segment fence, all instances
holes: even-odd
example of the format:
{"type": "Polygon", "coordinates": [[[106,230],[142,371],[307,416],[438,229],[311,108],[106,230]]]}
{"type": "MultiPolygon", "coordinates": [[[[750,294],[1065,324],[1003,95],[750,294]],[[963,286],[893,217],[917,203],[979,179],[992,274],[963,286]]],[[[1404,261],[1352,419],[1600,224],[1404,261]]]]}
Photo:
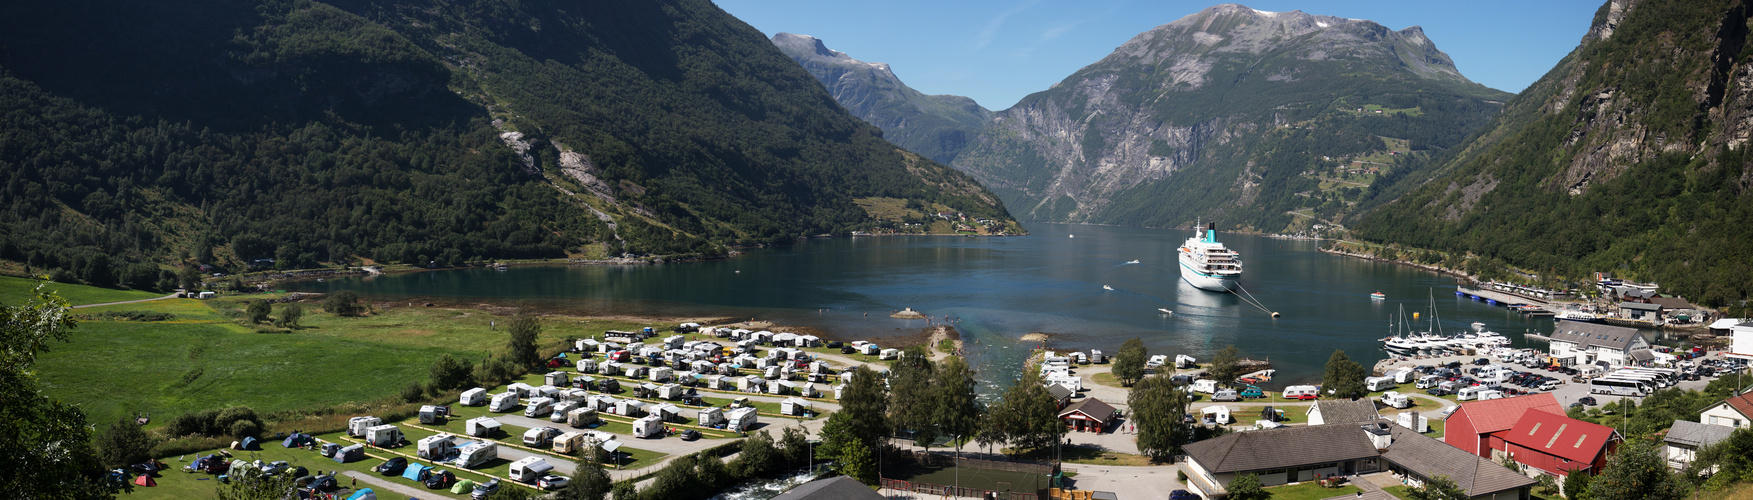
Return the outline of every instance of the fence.
{"type": "Polygon", "coordinates": [[[992,498],[1003,500],[1038,500],[1038,495],[1034,493],[1018,492],[997,492],[981,489],[911,482],[884,478],[880,480],[883,488],[905,492],[924,493],[929,495],[942,496],[953,495],[959,497],[992,498]]]}

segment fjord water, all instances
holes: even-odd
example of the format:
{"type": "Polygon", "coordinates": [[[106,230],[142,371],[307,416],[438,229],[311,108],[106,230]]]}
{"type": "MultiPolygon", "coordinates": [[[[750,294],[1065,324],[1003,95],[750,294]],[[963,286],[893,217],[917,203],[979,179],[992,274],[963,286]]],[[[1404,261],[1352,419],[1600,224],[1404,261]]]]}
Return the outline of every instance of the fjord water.
{"type": "Polygon", "coordinates": [[[1152,354],[1189,354],[1203,360],[1228,345],[1237,345],[1246,357],[1270,360],[1280,375],[1270,387],[1319,380],[1325,360],[1338,348],[1367,367],[1383,357],[1378,339],[1388,334],[1390,316],[1421,314],[1417,328],[1427,328],[1429,298],[1433,296],[1441,331],[1454,334],[1477,320],[1523,344],[1523,331],[1551,332],[1550,318],[1526,318],[1505,308],[1456,298],[1454,278],[1407,267],[1321,253],[1315,242],[1219,232],[1219,240],[1240,252],[1246,266],[1241,286],[1279,319],[1233,295],[1201,291],[1180,280],[1176,250],[1192,231],[1032,223],[1031,236],[1004,238],[928,237],[815,238],[789,246],[751,250],[727,260],[635,266],[543,266],[435,271],[290,284],[291,291],[355,290],[369,297],[497,301],[520,300],[581,313],[752,318],[821,329],[837,339],[875,339],[917,331],[926,321],[888,318],[891,311],[910,307],[942,320],[947,314],[966,340],[970,360],[990,382],[1001,384],[1015,375],[1032,345],[1018,340],[1030,331],[1052,333],[1051,348],[1115,352],[1125,339],[1141,337],[1152,354]],[[1385,301],[1370,300],[1376,290],[1388,295],[1385,301]]]}

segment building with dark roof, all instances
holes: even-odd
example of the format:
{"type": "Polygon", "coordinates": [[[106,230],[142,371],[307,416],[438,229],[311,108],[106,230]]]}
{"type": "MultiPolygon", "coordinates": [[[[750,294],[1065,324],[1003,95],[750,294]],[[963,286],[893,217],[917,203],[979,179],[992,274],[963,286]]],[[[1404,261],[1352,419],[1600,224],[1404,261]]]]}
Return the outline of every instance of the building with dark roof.
{"type": "Polygon", "coordinates": [[[1227,497],[1227,486],[1238,474],[1255,474],[1265,486],[1313,480],[1326,476],[1361,474],[1390,470],[1405,474],[1409,481],[1420,483],[1428,478],[1447,476],[1474,498],[1520,499],[1526,497],[1535,480],[1474,455],[1408,429],[1378,420],[1373,422],[1317,425],[1240,432],[1185,445],[1189,486],[1199,489],[1207,498],[1227,497]]]}
{"type": "Polygon", "coordinates": [[[1676,470],[1681,470],[1688,466],[1696,457],[1696,451],[1725,440],[1735,431],[1734,427],[1706,424],[1683,420],[1675,420],[1664,437],[1664,454],[1670,467],[1676,470]]]}
{"type": "Polygon", "coordinates": [[[1083,431],[1100,432],[1113,422],[1117,414],[1117,410],[1112,406],[1093,397],[1088,397],[1061,410],[1058,416],[1068,427],[1081,432],[1083,431]]]}
{"type": "Polygon", "coordinates": [[[845,476],[838,476],[830,478],[813,480],[798,486],[775,497],[771,500],[887,500],[883,496],[877,493],[855,479],[845,476]]]}
{"type": "Polygon", "coordinates": [[[1604,361],[1610,366],[1624,366],[1631,363],[1633,350],[1648,349],[1649,345],[1635,328],[1571,321],[1559,321],[1551,337],[1549,352],[1551,356],[1569,364],[1579,365],[1594,364],[1598,361],[1604,361]]]}
{"type": "Polygon", "coordinates": [[[1047,384],[1047,393],[1055,400],[1058,409],[1063,409],[1070,402],[1075,392],[1061,384],[1047,384]]]}
{"type": "Polygon", "coordinates": [[[1336,423],[1354,423],[1371,422],[1381,418],[1373,400],[1364,398],[1353,400],[1342,399],[1318,400],[1307,411],[1309,425],[1318,425],[1336,423]]]}

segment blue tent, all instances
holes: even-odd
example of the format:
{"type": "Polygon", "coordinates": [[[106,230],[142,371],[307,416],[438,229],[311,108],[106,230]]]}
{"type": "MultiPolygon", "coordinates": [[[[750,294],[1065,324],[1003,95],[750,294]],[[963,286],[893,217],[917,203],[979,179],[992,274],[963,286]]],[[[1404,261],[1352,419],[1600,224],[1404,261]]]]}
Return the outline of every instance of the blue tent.
{"type": "Polygon", "coordinates": [[[261,450],[256,437],[250,436],[252,437],[245,437],[242,441],[240,447],[241,450],[261,450]]]}
{"type": "Polygon", "coordinates": [[[312,437],[309,435],[301,433],[293,433],[283,441],[283,447],[289,448],[300,447],[308,444],[312,441],[312,437]]]}
{"type": "Polygon", "coordinates": [[[370,488],[366,488],[356,491],[353,495],[349,496],[347,500],[377,500],[375,493],[370,488]]]}
{"type": "Polygon", "coordinates": [[[410,463],[401,475],[403,478],[418,482],[421,481],[422,473],[432,469],[432,467],[410,463]]]}

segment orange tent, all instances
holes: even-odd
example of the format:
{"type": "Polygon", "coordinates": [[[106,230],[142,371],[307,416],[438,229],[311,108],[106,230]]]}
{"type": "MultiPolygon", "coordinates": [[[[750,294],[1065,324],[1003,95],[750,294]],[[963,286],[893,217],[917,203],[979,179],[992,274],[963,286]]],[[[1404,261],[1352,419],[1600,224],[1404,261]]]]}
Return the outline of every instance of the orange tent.
{"type": "Polygon", "coordinates": [[[134,484],[136,485],[150,487],[156,486],[156,481],[151,477],[147,475],[140,475],[135,479],[134,484]]]}

